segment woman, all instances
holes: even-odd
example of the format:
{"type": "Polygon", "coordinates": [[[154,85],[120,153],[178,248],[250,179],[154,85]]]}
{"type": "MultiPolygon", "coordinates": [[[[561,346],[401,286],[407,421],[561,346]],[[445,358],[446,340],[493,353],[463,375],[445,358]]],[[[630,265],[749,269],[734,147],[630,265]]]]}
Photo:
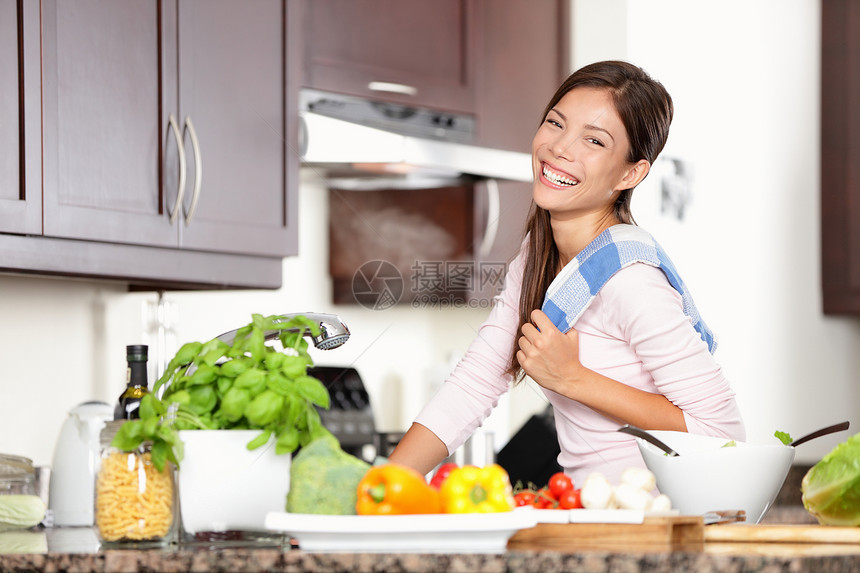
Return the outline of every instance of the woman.
{"type": "Polygon", "coordinates": [[[442,388],[421,412],[389,459],[427,473],[461,445],[489,414],[511,382],[527,375],[540,385],[553,408],[560,449],[559,464],[579,484],[592,471],[600,471],[616,484],[625,468],[644,465],[633,438],[616,430],[625,423],[648,429],[676,430],[743,440],[746,432],[733,393],[712,355],[716,343],[668,257],[648,233],[635,225],[629,208],[633,189],[643,180],[665,144],[673,114],[672,99],[663,87],[639,68],[623,61],[593,63],[573,73],[550,100],[531,146],[534,176],[532,209],[521,251],[510,265],[504,289],[474,342],[442,388]]]}

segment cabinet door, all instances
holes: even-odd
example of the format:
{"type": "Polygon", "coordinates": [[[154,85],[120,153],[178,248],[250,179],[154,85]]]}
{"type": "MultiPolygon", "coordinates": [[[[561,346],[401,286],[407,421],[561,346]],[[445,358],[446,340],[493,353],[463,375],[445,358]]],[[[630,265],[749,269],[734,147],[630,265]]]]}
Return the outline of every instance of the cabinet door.
{"type": "Polygon", "coordinates": [[[827,314],[860,315],[860,3],[849,0],[828,0],[822,3],[821,168],[821,217],[823,310],[827,314]]]}
{"type": "Polygon", "coordinates": [[[39,6],[37,0],[0,0],[0,231],[25,234],[42,234],[41,211],[40,132],[39,6]]]}
{"type": "Polygon", "coordinates": [[[162,100],[161,61],[164,56],[159,40],[161,3],[156,0],[142,0],[134,2],[106,2],[99,0],[78,0],[71,2],[45,0],[43,4],[44,160],[44,232],[47,236],[176,247],[179,235],[167,215],[165,205],[171,198],[162,196],[161,148],[166,145],[165,153],[176,158],[176,145],[161,114],[161,107],[170,108],[169,102],[162,100]]]}
{"type": "Polygon", "coordinates": [[[306,85],[313,88],[407,104],[427,106],[436,109],[469,113],[474,112],[476,51],[481,42],[475,0],[311,0],[305,4],[306,18],[306,85]]]}
{"type": "Polygon", "coordinates": [[[188,167],[187,191],[184,199],[180,245],[185,248],[280,256],[294,253],[295,223],[290,221],[295,205],[288,205],[288,171],[298,171],[298,159],[287,124],[286,4],[281,0],[201,0],[178,2],[179,55],[178,64],[179,107],[188,167]]]}

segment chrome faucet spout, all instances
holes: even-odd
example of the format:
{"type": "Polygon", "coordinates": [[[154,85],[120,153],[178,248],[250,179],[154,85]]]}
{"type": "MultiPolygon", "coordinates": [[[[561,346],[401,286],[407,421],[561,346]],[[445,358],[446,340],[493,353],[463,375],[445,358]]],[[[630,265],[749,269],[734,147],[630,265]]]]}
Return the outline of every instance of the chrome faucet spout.
{"type": "MultiPolygon", "coordinates": [[[[305,335],[310,338],[317,349],[328,350],[342,346],[348,339],[350,335],[348,327],[337,315],[322,313],[294,313],[283,315],[277,322],[288,322],[297,316],[302,316],[316,323],[319,327],[320,333],[316,337],[306,330],[305,335]]],[[[266,340],[275,340],[283,330],[297,332],[300,328],[291,328],[280,330],[268,330],[264,334],[266,340]]],[[[235,338],[237,330],[233,330],[218,336],[218,339],[228,344],[232,344],[235,338]]]]}

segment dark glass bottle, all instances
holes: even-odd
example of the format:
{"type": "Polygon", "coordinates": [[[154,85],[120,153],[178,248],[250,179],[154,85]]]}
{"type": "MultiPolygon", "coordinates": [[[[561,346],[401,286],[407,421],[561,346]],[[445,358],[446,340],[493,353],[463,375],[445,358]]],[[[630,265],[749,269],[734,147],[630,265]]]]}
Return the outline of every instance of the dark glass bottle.
{"type": "Polygon", "coordinates": [[[149,392],[147,367],[148,345],[128,345],[127,350],[127,387],[120,397],[114,411],[114,420],[139,418],[140,399],[149,392]]]}

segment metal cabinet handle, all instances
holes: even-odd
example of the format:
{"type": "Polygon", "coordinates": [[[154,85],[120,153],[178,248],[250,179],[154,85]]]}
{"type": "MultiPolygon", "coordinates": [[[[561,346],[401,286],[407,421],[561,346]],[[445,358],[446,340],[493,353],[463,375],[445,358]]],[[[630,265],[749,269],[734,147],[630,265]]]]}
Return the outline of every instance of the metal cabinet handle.
{"type": "Polygon", "coordinates": [[[488,205],[487,222],[483,238],[479,248],[479,252],[482,258],[488,256],[493,248],[498,231],[500,214],[501,214],[500,203],[500,196],[498,182],[494,179],[486,179],[485,184],[487,193],[488,205]]]}
{"type": "Polygon", "coordinates": [[[192,218],[196,210],[200,194],[202,183],[202,161],[198,139],[190,117],[186,116],[185,121],[185,125],[191,138],[192,148],[195,164],[195,181],[190,205],[185,215],[185,222],[186,226],[190,224],[192,218]]]}
{"type": "Polygon", "coordinates": [[[177,189],[177,196],[172,210],[168,210],[170,225],[174,224],[177,217],[180,211],[180,207],[182,204],[185,190],[186,176],[186,161],[184,147],[181,134],[173,114],[169,114],[169,124],[176,141],[179,160],[179,177],[177,189]]]}
{"type": "Polygon", "coordinates": [[[372,91],[377,91],[400,94],[402,95],[415,96],[419,93],[416,87],[398,83],[375,81],[368,82],[368,89],[372,91]]]}

